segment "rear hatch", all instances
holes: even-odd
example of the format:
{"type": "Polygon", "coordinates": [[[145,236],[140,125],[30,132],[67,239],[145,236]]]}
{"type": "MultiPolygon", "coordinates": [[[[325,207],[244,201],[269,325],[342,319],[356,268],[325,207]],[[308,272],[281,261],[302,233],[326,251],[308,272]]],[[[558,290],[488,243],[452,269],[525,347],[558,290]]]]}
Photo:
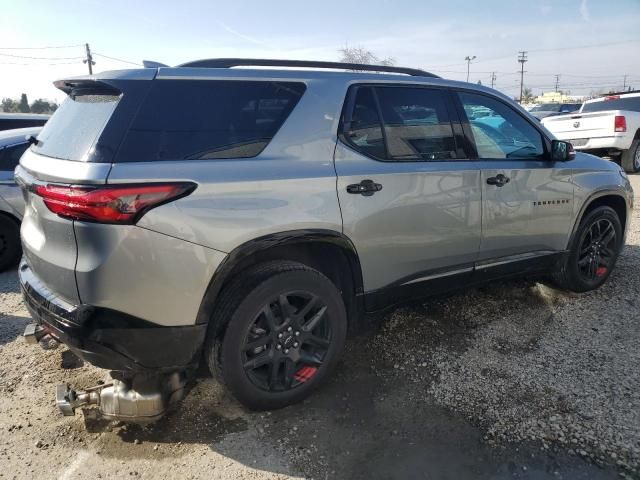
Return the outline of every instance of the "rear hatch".
{"type": "MultiPolygon", "coordinates": [[[[25,202],[25,212],[21,229],[21,234],[25,261],[46,289],[53,295],[73,304],[80,302],[75,275],[75,268],[77,260],[77,247],[74,229],[74,220],[62,217],[52,211],[43,198],[42,190],[54,186],[64,188],[71,186],[95,185],[105,184],[110,170],[112,158],[127,127],[131,111],[135,111],[141,95],[131,94],[145,89],[151,83],[119,79],[111,80],[99,80],[95,78],[84,78],[57,82],[56,86],[67,93],[66,99],[37,137],[38,141],[25,152],[16,171],[16,181],[21,185],[25,202]]],[[[155,69],[145,75],[152,80],[155,69]]]]}

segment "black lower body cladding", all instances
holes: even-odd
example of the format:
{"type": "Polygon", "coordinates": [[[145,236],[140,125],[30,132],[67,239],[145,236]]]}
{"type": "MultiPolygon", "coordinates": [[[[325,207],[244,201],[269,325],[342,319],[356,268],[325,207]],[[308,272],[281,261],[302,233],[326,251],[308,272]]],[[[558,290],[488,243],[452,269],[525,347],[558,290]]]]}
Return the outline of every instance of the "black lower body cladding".
{"type": "Polygon", "coordinates": [[[21,288],[25,302],[34,320],[44,328],[46,332],[66,345],[82,359],[98,367],[114,371],[129,372],[166,372],[183,370],[197,364],[206,333],[206,324],[176,327],[159,326],[144,320],[116,311],[85,305],[71,305],[55,297],[37,278],[26,263],[22,262],[19,269],[21,288]]]}

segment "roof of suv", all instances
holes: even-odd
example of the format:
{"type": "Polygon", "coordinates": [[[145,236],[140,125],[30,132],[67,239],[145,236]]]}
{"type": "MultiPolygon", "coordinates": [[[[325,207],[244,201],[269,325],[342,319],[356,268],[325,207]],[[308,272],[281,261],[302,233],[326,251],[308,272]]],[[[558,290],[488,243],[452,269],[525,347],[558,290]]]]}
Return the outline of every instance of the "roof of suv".
{"type": "Polygon", "coordinates": [[[284,79],[302,81],[312,79],[333,79],[346,82],[357,81],[422,84],[470,89],[500,97],[513,103],[509,97],[498,91],[481,85],[454,80],[444,79],[424,70],[402,67],[375,65],[367,65],[333,62],[289,60],[219,58],[193,61],[172,67],[156,62],[145,61],[146,68],[106,71],[96,74],[62,79],[55,82],[56,87],[68,93],[72,89],[74,81],[119,80],[190,79],[202,79],[206,78],[251,80],[257,79],[278,81],[284,79]]]}

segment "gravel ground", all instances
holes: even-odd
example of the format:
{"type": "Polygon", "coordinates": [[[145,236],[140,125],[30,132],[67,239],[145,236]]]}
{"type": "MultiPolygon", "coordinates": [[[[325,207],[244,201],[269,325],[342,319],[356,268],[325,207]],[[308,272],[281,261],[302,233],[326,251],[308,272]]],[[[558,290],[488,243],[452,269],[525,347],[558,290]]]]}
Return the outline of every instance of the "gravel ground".
{"type": "MultiPolygon", "coordinates": [[[[145,427],[101,421],[91,414],[63,417],[56,412],[53,400],[54,386],[65,381],[84,388],[106,378],[105,373],[81,362],[63,347],[47,350],[25,344],[19,336],[29,320],[20,298],[15,270],[0,276],[0,478],[116,478],[313,478],[317,479],[466,478],[506,479],[511,478],[640,478],[640,328],[637,323],[640,311],[640,215],[636,209],[625,249],[609,282],[599,291],[581,295],[567,294],[531,280],[502,283],[396,310],[369,332],[351,340],[336,376],[309,400],[280,411],[258,414],[245,411],[209,377],[200,378],[181,408],[155,424],[145,427]]],[[[640,177],[634,177],[636,191],[640,192],[640,177]]]]}

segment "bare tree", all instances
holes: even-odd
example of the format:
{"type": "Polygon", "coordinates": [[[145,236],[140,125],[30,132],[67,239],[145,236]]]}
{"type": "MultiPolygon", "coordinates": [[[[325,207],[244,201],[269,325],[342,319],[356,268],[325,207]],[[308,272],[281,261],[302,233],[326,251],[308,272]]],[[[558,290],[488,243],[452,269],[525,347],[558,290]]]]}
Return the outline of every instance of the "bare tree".
{"type": "Polygon", "coordinates": [[[345,47],[339,50],[341,57],[341,62],[357,64],[365,64],[374,65],[393,66],[396,62],[392,57],[380,58],[372,52],[362,47],[345,47]]]}

